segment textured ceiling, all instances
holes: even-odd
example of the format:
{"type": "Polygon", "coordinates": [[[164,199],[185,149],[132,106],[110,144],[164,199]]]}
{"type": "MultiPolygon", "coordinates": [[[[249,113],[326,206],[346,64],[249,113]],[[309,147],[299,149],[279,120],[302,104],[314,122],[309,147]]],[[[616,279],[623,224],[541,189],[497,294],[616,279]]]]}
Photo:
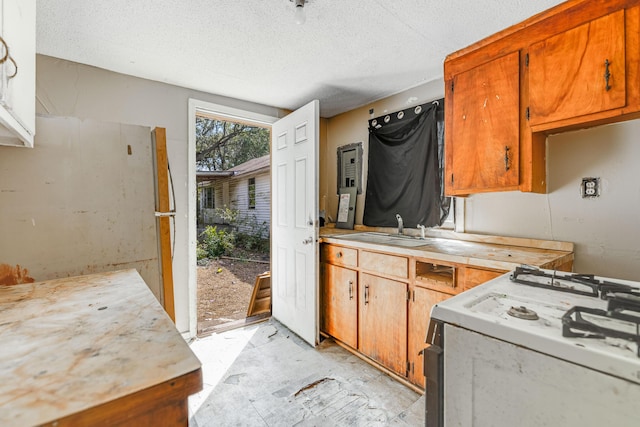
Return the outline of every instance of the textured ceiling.
{"type": "Polygon", "coordinates": [[[561,2],[556,0],[308,0],[305,7],[306,23],[297,25],[294,18],[294,4],[286,0],[37,0],[37,52],[122,73],[267,105],[294,110],[312,99],[319,99],[322,117],[330,117],[432,80],[441,78],[443,61],[446,55],[561,2]]]}

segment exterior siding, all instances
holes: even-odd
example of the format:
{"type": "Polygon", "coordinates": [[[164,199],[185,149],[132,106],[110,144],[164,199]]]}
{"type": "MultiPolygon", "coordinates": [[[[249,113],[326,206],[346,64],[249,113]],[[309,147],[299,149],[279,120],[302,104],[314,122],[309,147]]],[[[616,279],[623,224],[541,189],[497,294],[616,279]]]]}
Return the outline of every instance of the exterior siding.
{"type": "MultiPolygon", "coordinates": [[[[270,231],[270,211],[271,207],[270,174],[268,170],[255,174],[248,174],[237,177],[224,178],[215,180],[210,184],[214,186],[215,200],[215,204],[216,208],[223,208],[225,197],[223,188],[226,182],[229,188],[229,208],[239,211],[239,217],[248,219],[248,224],[239,227],[239,231],[249,233],[257,229],[263,228],[263,237],[269,237],[270,231]],[[256,188],[256,192],[255,209],[248,209],[249,202],[248,183],[250,178],[255,178],[256,188]]],[[[222,218],[218,217],[213,209],[201,209],[204,220],[206,225],[223,224],[222,218]]]]}

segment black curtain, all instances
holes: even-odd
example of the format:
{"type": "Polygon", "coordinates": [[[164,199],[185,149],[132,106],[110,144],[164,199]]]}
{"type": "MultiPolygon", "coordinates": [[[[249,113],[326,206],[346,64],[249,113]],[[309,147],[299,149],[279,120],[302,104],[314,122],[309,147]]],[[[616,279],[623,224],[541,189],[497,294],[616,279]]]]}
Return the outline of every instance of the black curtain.
{"type": "Polygon", "coordinates": [[[442,126],[438,130],[438,117],[442,125],[442,114],[443,101],[425,104],[416,109],[409,109],[369,121],[369,149],[368,174],[363,223],[369,226],[392,227],[398,226],[395,216],[398,212],[403,219],[404,226],[414,228],[419,224],[429,227],[441,225],[448,213],[448,199],[444,198],[441,182],[442,172],[438,136],[442,137],[442,126]]]}

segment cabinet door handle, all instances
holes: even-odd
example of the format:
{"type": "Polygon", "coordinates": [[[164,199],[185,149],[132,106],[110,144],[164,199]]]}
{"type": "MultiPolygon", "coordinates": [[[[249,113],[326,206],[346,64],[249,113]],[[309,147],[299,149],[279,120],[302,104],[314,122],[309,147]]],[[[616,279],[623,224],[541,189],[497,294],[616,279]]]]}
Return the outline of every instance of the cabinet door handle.
{"type": "Polygon", "coordinates": [[[612,88],[611,87],[609,83],[611,75],[610,70],[610,61],[607,59],[605,59],[605,71],[604,75],[605,81],[605,90],[608,91],[612,88]]]}
{"type": "Polygon", "coordinates": [[[341,258],[342,256],[342,252],[338,252],[336,255],[336,258],[341,258]]]}
{"type": "Polygon", "coordinates": [[[364,304],[367,305],[369,301],[369,285],[365,285],[364,294],[364,304]]]}
{"type": "Polygon", "coordinates": [[[510,167],[509,164],[509,154],[510,148],[507,146],[505,146],[504,163],[505,161],[505,171],[509,171],[510,167]]]}
{"type": "Polygon", "coordinates": [[[353,298],[353,281],[350,280],[348,283],[349,283],[349,299],[352,300],[353,298]]]}

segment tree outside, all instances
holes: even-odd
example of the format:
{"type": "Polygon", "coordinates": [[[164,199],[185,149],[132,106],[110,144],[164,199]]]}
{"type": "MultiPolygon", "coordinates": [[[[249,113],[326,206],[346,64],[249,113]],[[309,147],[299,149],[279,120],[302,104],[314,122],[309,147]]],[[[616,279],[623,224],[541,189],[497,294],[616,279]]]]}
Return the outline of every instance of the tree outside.
{"type": "Polygon", "coordinates": [[[196,165],[198,171],[224,171],[252,159],[260,157],[269,153],[270,131],[264,128],[245,124],[202,117],[196,117],[196,165]]]}

